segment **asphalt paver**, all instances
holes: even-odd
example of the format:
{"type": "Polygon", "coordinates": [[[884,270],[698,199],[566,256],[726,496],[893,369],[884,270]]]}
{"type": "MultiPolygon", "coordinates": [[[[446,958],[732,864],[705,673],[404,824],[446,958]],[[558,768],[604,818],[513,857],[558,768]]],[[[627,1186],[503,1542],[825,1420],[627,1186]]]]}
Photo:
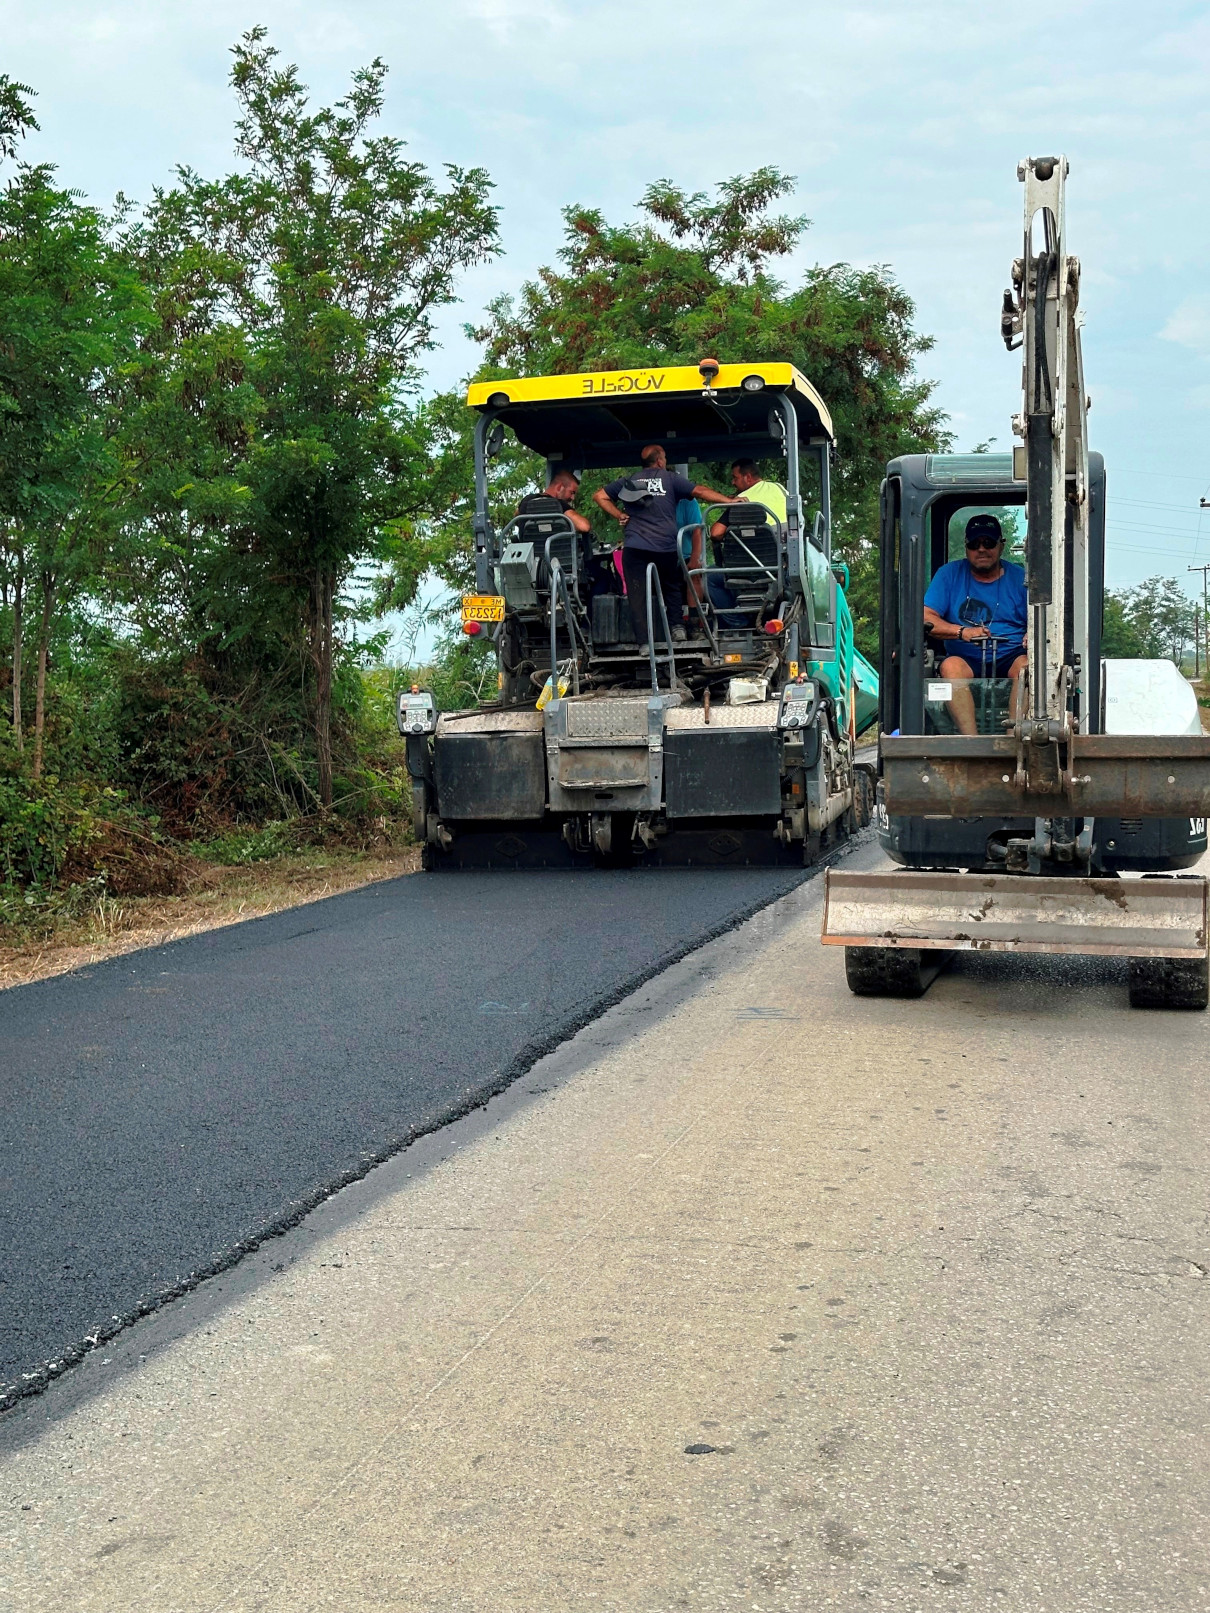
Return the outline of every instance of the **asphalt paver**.
{"type": "Polygon", "coordinates": [[[477,1105],[640,980],[792,887],[803,876],[788,870],[416,874],[113,960],[0,994],[0,1090],[6,1120],[0,1143],[0,1399],[40,1385],[122,1324],[233,1261],[414,1137],[477,1105]]]}

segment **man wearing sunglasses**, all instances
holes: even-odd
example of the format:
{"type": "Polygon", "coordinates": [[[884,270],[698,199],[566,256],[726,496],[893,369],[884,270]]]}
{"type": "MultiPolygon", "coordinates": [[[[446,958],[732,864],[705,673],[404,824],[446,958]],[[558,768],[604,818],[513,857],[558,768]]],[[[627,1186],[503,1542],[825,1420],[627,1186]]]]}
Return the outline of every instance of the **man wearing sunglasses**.
{"type": "Polygon", "coordinates": [[[1004,538],[998,518],[989,514],[977,514],[968,519],[965,535],[965,558],[942,565],[933,577],[926,592],[923,614],[927,633],[948,643],[950,651],[940,664],[940,676],[955,685],[949,707],[960,733],[977,733],[976,714],[972,693],[961,685],[977,677],[1012,680],[1011,713],[1015,718],[1020,675],[1026,666],[1025,639],[1028,620],[1024,568],[1002,559],[1004,538]]]}

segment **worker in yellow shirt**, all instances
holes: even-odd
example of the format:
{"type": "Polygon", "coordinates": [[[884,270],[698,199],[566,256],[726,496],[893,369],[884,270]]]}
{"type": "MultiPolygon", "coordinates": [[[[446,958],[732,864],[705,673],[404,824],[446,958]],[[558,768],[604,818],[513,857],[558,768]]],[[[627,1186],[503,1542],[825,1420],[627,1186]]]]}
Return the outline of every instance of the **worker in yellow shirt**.
{"type": "MultiPolygon", "coordinates": [[[[731,480],[740,501],[761,504],[784,524],[787,518],[787,492],[780,484],[762,478],[755,462],[750,459],[738,459],[731,465],[731,480]]],[[[709,597],[716,610],[725,611],[735,604],[734,596],[724,584],[721,577],[711,572],[707,572],[706,581],[709,597]]],[[[712,538],[721,538],[728,528],[725,519],[713,524],[711,531],[712,538]]],[[[746,625],[741,617],[731,618],[723,614],[719,620],[724,627],[746,625]]],[[[692,560],[693,565],[701,565],[700,548],[692,560]]]]}
{"type": "Polygon", "coordinates": [[[787,492],[780,484],[762,478],[755,462],[750,459],[740,459],[733,462],[731,469],[731,480],[741,501],[763,504],[784,524],[787,517],[787,492]]]}

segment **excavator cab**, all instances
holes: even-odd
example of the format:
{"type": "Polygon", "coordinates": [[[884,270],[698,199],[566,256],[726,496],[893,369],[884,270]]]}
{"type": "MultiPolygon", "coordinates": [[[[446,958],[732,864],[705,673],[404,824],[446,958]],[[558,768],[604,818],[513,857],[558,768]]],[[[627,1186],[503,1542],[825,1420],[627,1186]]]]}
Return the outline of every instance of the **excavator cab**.
{"type": "MultiPolygon", "coordinates": [[[[966,701],[979,736],[1010,737],[1019,714],[1020,682],[997,674],[998,641],[985,639],[987,665],[960,686],[941,672],[952,646],[929,635],[923,616],[928,583],[944,563],[962,557],[966,523],[975,515],[994,514],[1005,535],[1004,560],[1020,563],[1026,539],[1025,483],[1014,480],[1012,454],[905,455],[889,464],[881,495],[881,726],[886,735],[953,736],[961,732],[956,703],[966,701]]],[[[1003,871],[1010,843],[1033,833],[1032,817],[886,813],[880,788],[876,813],[880,844],[902,867],[1003,871]]],[[[1094,873],[1169,871],[1191,867],[1208,848],[1204,816],[1128,817],[1105,815],[1094,820],[1089,861],[1094,873]]],[[[1110,695],[1116,671],[1131,664],[1101,660],[1101,637],[1104,585],[1106,478],[1102,455],[1089,453],[1089,667],[1076,692],[1075,717],[1090,735],[1114,730],[1115,710],[1110,695]]],[[[1192,695],[1179,678],[1153,700],[1152,732],[1188,733],[1192,695]]],[[[972,598],[966,620],[981,626],[984,598],[972,598]]]]}
{"type": "Polygon", "coordinates": [[[872,668],[858,656],[840,568],[832,564],[830,489],[833,429],[826,405],[807,379],[789,363],[723,364],[704,359],[701,366],[493,380],[471,386],[467,403],[479,413],[474,436],[476,592],[463,601],[464,629],[491,642],[499,659],[499,699],[472,711],[439,713],[433,733],[407,738],[416,827],[429,866],[563,866],[595,861],[801,863],[867,818],[873,779],[855,763],[855,733],[873,719],[872,668]],[[672,622],[656,566],[648,566],[641,599],[628,599],[614,556],[623,532],[598,511],[592,535],[577,532],[556,499],[533,495],[506,518],[493,508],[491,465],[508,435],[536,456],[536,475],[570,469],[589,487],[635,474],[641,447],[658,442],[674,470],[723,491],[734,459],[757,460],[785,490],[784,512],[751,502],[706,509],[707,529],[723,510],[726,530],[700,553],[687,542],[691,524],[678,533],[678,561],[688,618],[672,622]]]}

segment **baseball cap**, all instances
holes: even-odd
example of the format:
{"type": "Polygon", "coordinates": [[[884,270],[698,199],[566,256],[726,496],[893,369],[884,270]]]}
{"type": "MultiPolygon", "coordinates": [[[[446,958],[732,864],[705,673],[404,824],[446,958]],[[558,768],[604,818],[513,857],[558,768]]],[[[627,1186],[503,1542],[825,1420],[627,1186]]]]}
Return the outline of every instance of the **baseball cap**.
{"type": "Polygon", "coordinates": [[[646,483],[639,478],[632,478],[625,480],[619,492],[619,502],[624,505],[643,507],[654,501],[654,496],[646,483]]]}
{"type": "Polygon", "coordinates": [[[1003,541],[1003,534],[1000,522],[996,517],[989,514],[977,514],[968,520],[965,531],[965,540],[968,547],[975,538],[991,538],[998,542],[1003,541]]]}

